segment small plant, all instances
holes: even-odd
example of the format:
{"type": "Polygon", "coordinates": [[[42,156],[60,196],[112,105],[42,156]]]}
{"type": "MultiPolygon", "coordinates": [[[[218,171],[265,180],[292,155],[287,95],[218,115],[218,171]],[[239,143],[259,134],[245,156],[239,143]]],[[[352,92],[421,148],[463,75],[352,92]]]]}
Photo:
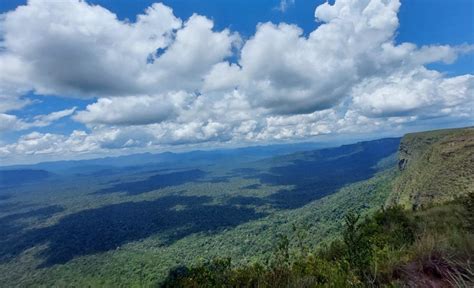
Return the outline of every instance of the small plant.
{"type": "Polygon", "coordinates": [[[464,205],[450,204],[414,212],[408,211],[398,206],[379,210],[369,216],[364,218],[354,213],[348,213],[344,219],[344,227],[341,237],[315,251],[306,253],[303,234],[298,234],[301,230],[294,226],[291,236],[283,234],[279,235],[269,265],[254,264],[232,269],[230,258],[216,259],[193,268],[180,267],[170,272],[163,287],[372,287],[425,286],[432,282],[455,287],[473,287],[472,246],[474,239],[465,226],[459,225],[464,220],[457,217],[448,218],[452,227],[444,227],[446,232],[440,234],[439,224],[431,225],[435,222],[443,223],[439,218],[446,218],[447,212],[461,210],[465,213],[470,213],[468,201],[463,201],[464,205]]]}

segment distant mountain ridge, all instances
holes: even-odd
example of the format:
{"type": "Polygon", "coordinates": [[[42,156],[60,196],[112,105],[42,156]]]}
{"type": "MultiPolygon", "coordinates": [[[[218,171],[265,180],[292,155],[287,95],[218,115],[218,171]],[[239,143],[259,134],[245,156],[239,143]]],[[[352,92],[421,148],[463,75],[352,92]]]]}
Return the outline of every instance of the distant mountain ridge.
{"type": "Polygon", "coordinates": [[[107,169],[120,169],[137,166],[155,166],[164,165],[168,163],[193,163],[193,165],[200,165],[213,164],[226,161],[236,161],[238,162],[251,161],[303,151],[318,149],[330,146],[336,146],[339,144],[330,145],[326,143],[322,143],[304,142],[305,143],[282,144],[255,146],[225,149],[199,150],[184,152],[141,153],[128,155],[79,160],[65,160],[46,162],[34,164],[16,165],[0,166],[0,171],[5,170],[19,170],[24,169],[45,170],[56,173],[60,173],[71,174],[84,172],[89,173],[107,169]]]}
{"type": "Polygon", "coordinates": [[[387,139],[338,147],[337,149],[324,149],[283,156],[277,158],[302,164],[296,169],[286,169],[279,177],[280,182],[284,177],[297,178],[306,173],[331,178],[337,178],[337,174],[325,175],[325,170],[335,170],[352,165],[352,170],[346,169],[343,174],[350,178],[364,167],[356,167],[360,160],[370,162],[371,154],[364,153],[364,157],[356,157],[360,150],[377,154],[378,149],[391,146],[393,152],[375,165],[378,173],[366,180],[351,183],[329,196],[311,202],[288,217],[288,221],[293,221],[293,228],[284,230],[285,224],[279,226],[277,230],[281,234],[273,253],[264,260],[235,265],[234,259],[223,252],[221,258],[212,258],[187,266],[177,266],[169,272],[161,287],[474,287],[474,272],[472,268],[474,249],[474,127],[406,134],[401,140],[400,145],[393,143],[398,139],[387,139]],[[313,159],[321,159],[309,167],[303,163],[309,159],[313,159]],[[347,160],[336,167],[330,165],[339,158],[347,160]]]}
{"type": "MultiPolygon", "coordinates": [[[[385,276],[401,278],[377,269],[388,263],[396,263],[389,268],[404,267],[413,270],[412,264],[418,261],[411,250],[426,244],[402,241],[406,254],[398,254],[399,248],[390,246],[391,239],[401,231],[390,231],[405,217],[416,217],[422,229],[427,222],[436,224],[435,228],[446,232],[442,239],[450,247],[457,243],[445,235],[457,236],[455,229],[462,228],[474,218],[458,217],[464,208],[450,200],[468,193],[472,190],[473,162],[473,128],[465,128],[408,134],[401,138],[387,138],[333,147],[314,147],[312,143],[297,146],[257,147],[176,153],[143,154],[78,161],[64,161],[25,166],[0,168],[0,175],[15,176],[5,179],[14,185],[0,187],[0,230],[5,239],[0,246],[0,278],[6,287],[23,286],[57,286],[67,282],[77,287],[124,286],[145,286],[158,287],[168,273],[183,271],[214,257],[229,257],[237,267],[251,267],[248,263],[261,263],[266,271],[272,271],[271,262],[282,255],[274,252],[283,236],[287,236],[287,250],[300,267],[313,267],[316,274],[327,270],[327,275],[320,279],[333,279],[341,267],[339,259],[312,258],[324,245],[334,246],[336,252],[346,225],[345,218],[350,211],[360,216],[358,227],[381,228],[375,239],[362,242],[374,245],[388,241],[379,251],[387,254],[375,253],[371,259],[382,280],[385,276]],[[22,185],[28,174],[41,176],[45,172],[52,176],[22,185]],[[374,214],[379,215],[372,219],[382,225],[365,225],[363,219],[374,214]],[[383,221],[387,215],[395,225],[388,225],[383,221]],[[304,250],[312,252],[307,258],[302,258],[304,250]],[[407,208],[388,207],[399,203],[407,208]],[[308,264],[297,259],[312,260],[308,264]],[[400,259],[397,263],[386,259],[400,259]]],[[[300,275],[286,266],[282,271],[301,279],[320,274],[300,275]]],[[[453,251],[463,255],[474,255],[456,247],[453,251]]],[[[243,284],[223,287],[248,287],[243,284]]],[[[346,275],[348,283],[355,275],[346,275]]],[[[223,275],[220,270],[211,275],[223,275]]],[[[330,287],[346,287],[340,284],[330,287]]],[[[266,287],[288,287],[270,285],[266,287]]]]}
{"type": "Polygon", "coordinates": [[[0,170],[0,188],[2,187],[28,183],[44,180],[52,176],[52,173],[44,170],[22,169],[18,169],[14,170],[0,170]]]}

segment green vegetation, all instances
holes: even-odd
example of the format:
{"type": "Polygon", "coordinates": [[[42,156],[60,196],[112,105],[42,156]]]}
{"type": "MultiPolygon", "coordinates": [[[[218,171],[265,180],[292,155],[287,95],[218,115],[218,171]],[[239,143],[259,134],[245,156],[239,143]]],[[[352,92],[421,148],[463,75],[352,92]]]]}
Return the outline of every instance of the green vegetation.
{"type": "MultiPolygon", "coordinates": [[[[244,266],[233,264],[230,258],[211,260],[192,267],[178,267],[171,271],[162,286],[167,287],[402,287],[474,287],[474,281],[474,225],[474,162],[474,129],[467,128],[411,134],[404,137],[400,146],[398,172],[388,170],[383,174],[392,176],[383,185],[388,193],[379,193],[387,197],[386,208],[370,213],[371,209],[365,210],[365,214],[350,212],[344,217],[344,229],[338,238],[329,241],[319,238],[320,230],[297,229],[282,236],[267,261],[244,266]],[[322,243],[315,248],[310,246],[311,241],[322,243]],[[303,234],[310,242],[303,239],[298,231],[311,232],[303,234]]],[[[378,167],[389,167],[391,156],[378,163],[378,167]]],[[[342,191],[329,197],[342,196],[342,191]]],[[[347,200],[338,199],[339,206],[347,200]]],[[[352,211],[348,206],[344,211],[352,211]]]]}
{"type": "Polygon", "coordinates": [[[458,196],[474,192],[474,128],[464,128],[462,129],[455,129],[432,131],[420,133],[408,134],[401,140],[399,152],[399,167],[402,172],[400,176],[394,183],[394,190],[388,201],[389,205],[397,203],[408,208],[416,208],[434,203],[440,203],[451,200],[458,196]]]}
{"type": "MultiPolygon", "coordinates": [[[[298,249],[293,243],[300,243],[309,249],[314,249],[320,242],[336,236],[342,227],[344,214],[350,209],[360,213],[368,213],[378,207],[382,206],[390,190],[390,182],[396,175],[393,169],[381,172],[371,179],[348,185],[335,193],[308,204],[301,208],[288,210],[278,210],[266,216],[237,226],[220,229],[210,233],[208,231],[191,234],[177,241],[163,244],[164,235],[159,231],[149,237],[123,244],[119,248],[100,253],[77,257],[64,264],[38,268],[45,260],[38,256],[49,248],[44,245],[27,250],[10,261],[0,265],[0,275],[5,286],[21,281],[22,286],[74,286],[79,287],[90,286],[94,287],[101,286],[111,287],[150,286],[158,285],[166,276],[169,270],[176,266],[197,264],[204,259],[212,259],[216,257],[231,257],[233,265],[246,265],[257,262],[265,262],[271,257],[273,248],[278,241],[278,235],[288,235],[291,243],[290,249],[292,254],[297,253],[298,249]],[[313,237],[300,237],[294,231],[294,227],[305,227],[305,233],[313,237]]],[[[224,187],[243,186],[251,180],[236,180],[226,183],[191,185],[195,189],[185,194],[196,193],[201,189],[208,189],[214,187],[217,191],[206,191],[216,194],[224,187]]],[[[86,239],[97,236],[97,223],[91,222],[95,217],[86,217],[83,211],[81,219],[76,215],[73,219],[86,221],[83,226],[80,222],[73,227],[85,227],[80,231],[93,231],[86,239]]],[[[148,211],[136,210],[117,210],[119,214],[112,214],[118,220],[124,220],[138,213],[148,211]]],[[[73,243],[77,237],[65,238],[71,233],[66,233],[64,237],[58,234],[64,242],[56,241],[54,245],[73,243]]],[[[259,190],[241,191],[243,195],[257,195],[264,192],[267,186],[259,190]]],[[[57,219],[56,215],[67,212],[63,211],[50,218],[43,218],[44,221],[67,219],[67,214],[57,219]]],[[[230,196],[222,195],[221,201],[213,204],[219,206],[230,196]]],[[[260,207],[256,209],[270,213],[272,208],[260,207]]],[[[155,202],[158,212],[162,202],[155,202]]],[[[67,226],[62,225],[57,226],[58,232],[67,226]]],[[[136,203],[143,208],[143,200],[136,203]]],[[[123,227],[128,227],[127,222],[122,222],[123,227]]],[[[123,231],[119,230],[117,236],[123,235],[123,231]]],[[[149,197],[153,196],[144,194],[139,197],[149,197]]],[[[121,237],[109,239],[113,242],[121,237]]],[[[120,208],[134,205],[125,204],[120,208]]],[[[56,254],[61,250],[53,250],[56,254]]],[[[100,245],[109,245],[99,242],[100,245]]]]}
{"type": "Polygon", "coordinates": [[[231,257],[235,265],[244,265],[269,259],[278,234],[290,235],[290,241],[294,242],[293,227],[305,227],[308,234],[317,235],[311,239],[302,237],[301,243],[311,248],[336,235],[341,230],[344,214],[349,210],[365,213],[383,205],[390,190],[390,182],[397,173],[385,163],[398,148],[399,139],[386,139],[268,159],[239,166],[194,166],[146,171],[125,170],[121,173],[69,176],[38,183],[10,188],[0,214],[0,230],[5,237],[0,238],[0,286],[101,286],[112,287],[149,286],[158,285],[174,266],[197,264],[203,259],[218,257],[231,257]]]}
{"type": "Polygon", "coordinates": [[[234,286],[261,287],[299,287],[394,286],[415,283],[444,283],[448,285],[468,286],[473,271],[468,256],[473,255],[474,198],[455,199],[472,191],[473,129],[467,128],[407,135],[402,141],[400,155],[396,155],[400,139],[385,139],[287,155],[250,162],[208,164],[218,158],[210,152],[205,152],[207,158],[180,162],[176,165],[166,164],[125,167],[96,171],[94,167],[81,174],[54,174],[46,179],[21,185],[2,187],[0,193],[0,287],[155,287],[159,286],[210,287],[234,286]]]}
{"type": "Polygon", "coordinates": [[[474,283],[474,268],[472,263],[474,252],[474,230],[472,230],[472,204],[474,200],[474,193],[465,198],[453,202],[414,212],[408,211],[399,206],[382,209],[363,219],[359,215],[352,213],[346,214],[343,235],[334,241],[311,252],[297,243],[290,243],[288,236],[281,236],[274,250],[271,260],[264,264],[256,263],[242,267],[234,267],[230,258],[217,259],[192,267],[178,267],[170,272],[162,287],[400,287],[416,285],[418,287],[472,287],[474,283]],[[290,245],[300,247],[299,253],[291,253],[290,245]]]}

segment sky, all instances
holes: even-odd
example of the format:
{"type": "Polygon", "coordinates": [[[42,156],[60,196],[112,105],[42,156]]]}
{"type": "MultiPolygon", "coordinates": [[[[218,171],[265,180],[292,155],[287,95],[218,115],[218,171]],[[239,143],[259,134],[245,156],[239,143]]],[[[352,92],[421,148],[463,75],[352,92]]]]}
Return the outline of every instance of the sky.
{"type": "Polygon", "coordinates": [[[407,132],[474,125],[474,0],[443,0],[337,0],[333,1],[281,0],[166,0],[162,2],[118,0],[36,0],[26,1],[6,0],[0,3],[0,165],[64,159],[76,159],[141,152],[171,151],[327,139],[354,139],[399,136],[407,132]]]}

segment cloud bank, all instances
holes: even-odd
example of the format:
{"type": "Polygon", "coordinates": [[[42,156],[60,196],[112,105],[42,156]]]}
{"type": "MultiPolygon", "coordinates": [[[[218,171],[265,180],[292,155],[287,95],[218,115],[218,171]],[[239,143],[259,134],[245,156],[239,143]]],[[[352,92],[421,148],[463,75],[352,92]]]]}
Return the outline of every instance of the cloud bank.
{"type": "Polygon", "coordinates": [[[458,56],[472,51],[472,46],[431,45],[419,47],[412,43],[396,43],[395,38],[399,24],[397,13],[400,7],[399,0],[336,0],[334,4],[325,3],[315,8],[316,29],[307,35],[298,26],[290,24],[260,23],[253,36],[245,40],[228,28],[217,32],[211,19],[195,14],[188,19],[177,19],[170,7],[158,3],[151,6],[133,22],[119,20],[116,15],[102,7],[75,0],[53,1],[30,0],[27,4],[0,16],[0,65],[3,71],[0,75],[0,130],[22,130],[48,125],[58,119],[72,115],[73,119],[86,125],[87,129],[63,135],[30,131],[15,142],[0,147],[0,157],[12,157],[16,155],[53,153],[65,155],[141,147],[151,149],[165,145],[226,142],[231,143],[299,139],[325,134],[358,133],[374,133],[388,129],[398,129],[434,118],[439,122],[468,121],[473,115],[474,76],[470,74],[452,77],[428,68],[427,64],[439,62],[449,64],[455,62],[458,56]],[[40,95],[96,99],[83,110],[71,109],[41,116],[28,123],[8,113],[31,104],[23,96],[28,90],[40,95]]]}

